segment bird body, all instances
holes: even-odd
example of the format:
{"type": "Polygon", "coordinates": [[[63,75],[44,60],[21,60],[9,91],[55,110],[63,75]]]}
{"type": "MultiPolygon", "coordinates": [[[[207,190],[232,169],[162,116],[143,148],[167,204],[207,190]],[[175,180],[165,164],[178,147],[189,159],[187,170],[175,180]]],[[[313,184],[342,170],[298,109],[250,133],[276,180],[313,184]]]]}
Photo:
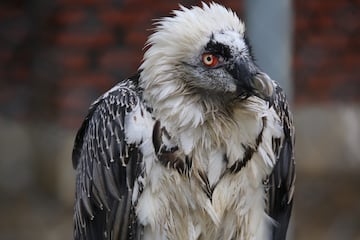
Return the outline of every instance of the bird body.
{"type": "Polygon", "coordinates": [[[280,87],[256,66],[251,55],[251,50],[245,36],[244,25],[233,12],[217,4],[213,3],[202,7],[184,8],[174,12],[174,17],[165,18],[159,22],[155,33],[150,36],[146,53],[137,75],[119,83],[93,103],[85,120],[76,137],[73,155],[73,162],[77,172],[75,212],[75,239],[285,239],[291,209],[295,175],[294,170],[293,145],[294,130],[285,97],[280,87]]]}

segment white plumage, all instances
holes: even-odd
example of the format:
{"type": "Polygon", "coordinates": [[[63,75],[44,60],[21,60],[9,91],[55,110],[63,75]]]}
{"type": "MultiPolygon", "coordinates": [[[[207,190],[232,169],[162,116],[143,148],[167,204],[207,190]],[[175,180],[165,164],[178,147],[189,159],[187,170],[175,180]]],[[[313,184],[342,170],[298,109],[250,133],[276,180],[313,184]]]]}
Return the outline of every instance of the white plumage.
{"type": "Polygon", "coordinates": [[[94,102],[76,138],[73,155],[73,160],[77,173],[77,187],[75,207],[75,239],[242,239],[246,240],[265,239],[285,239],[291,209],[294,180],[293,138],[294,132],[291,118],[282,89],[255,65],[245,33],[245,27],[235,13],[217,4],[213,3],[189,9],[182,7],[174,12],[174,16],[165,18],[159,21],[155,32],[149,37],[147,50],[137,76],[122,82],[94,102]],[[205,63],[204,56],[210,56],[205,63]]]}

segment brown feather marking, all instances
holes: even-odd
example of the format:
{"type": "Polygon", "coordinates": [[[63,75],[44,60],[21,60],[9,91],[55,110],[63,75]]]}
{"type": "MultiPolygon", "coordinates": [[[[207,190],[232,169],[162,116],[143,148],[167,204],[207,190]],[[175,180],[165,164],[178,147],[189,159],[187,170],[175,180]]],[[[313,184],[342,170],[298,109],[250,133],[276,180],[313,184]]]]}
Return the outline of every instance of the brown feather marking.
{"type": "Polygon", "coordinates": [[[200,181],[200,185],[202,189],[206,194],[210,200],[211,202],[212,200],[212,196],[214,188],[211,188],[210,185],[207,175],[202,171],[198,171],[198,174],[200,178],[199,181],[200,181]]]}
{"type": "Polygon", "coordinates": [[[266,117],[262,117],[262,124],[263,122],[262,128],[257,137],[255,141],[255,145],[254,147],[247,145],[242,144],[242,146],[245,150],[244,155],[242,160],[237,160],[229,169],[231,173],[236,173],[240,171],[243,167],[245,167],[248,162],[249,161],[250,161],[253,155],[257,150],[261,142],[262,142],[263,132],[267,124],[267,119],[266,117]]]}
{"type": "Polygon", "coordinates": [[[177,155],[179,155],[177,151],[179,150],[178,146],[175,146],[169,149],[167,149],[162,140],[163,134],[166,138],[171,139],[171,137],[164,127],[161,127],[160,121],[156,121],[153,131],[153,143],[155,151],[156,154],[158,159],[161,164],[168,168],[172,168],[176,170],[181,174],[188,172],[189,168],[188,163],[189,163],[189,159],[184,159],[187,161],[185,161],[181,158],[177,155]]]}

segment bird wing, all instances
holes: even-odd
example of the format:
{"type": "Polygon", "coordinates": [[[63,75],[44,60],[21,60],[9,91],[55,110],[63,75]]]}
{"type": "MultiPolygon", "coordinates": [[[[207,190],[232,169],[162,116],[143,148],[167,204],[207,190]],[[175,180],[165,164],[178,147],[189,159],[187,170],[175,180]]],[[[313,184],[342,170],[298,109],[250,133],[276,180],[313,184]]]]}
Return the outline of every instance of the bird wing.
{"type": "Polygon", "coordinates": [[[141,229],[137,222],[132,201],[132,197],[134,189],[134,184],[141,171],[142,155],[136,144],[128,143],[125,131],[126,116],[133,111],[140,104],[141,98],[137,87],[138,75],[125,81],[121,82],[94,102],[90,108],[89,112],[76,136],[72,157],[73,165],[76,170],[76,195],[74,215],[74,235],[76,240],[85,239],[89,240],[110,239],[140,239],[141,229]]]}
{"type": "Polygon", "coordinates": [[[277,162],[270,176],[266,181],[268,194],[268,213],[272,219],[276,221],[273,226],[271,239],[276,240],[283,240],[285,239],[292,208],[294,188],[295,176],[294,144],[294,137],[295,133],[291,113],[289,109],[287,101],[282,89],[278,86],[275,87],[274,102],[273,106],[281,121],[283,126],[284,138],[273,138],[273,147],[274,151],[277,155],[277,162]]]}

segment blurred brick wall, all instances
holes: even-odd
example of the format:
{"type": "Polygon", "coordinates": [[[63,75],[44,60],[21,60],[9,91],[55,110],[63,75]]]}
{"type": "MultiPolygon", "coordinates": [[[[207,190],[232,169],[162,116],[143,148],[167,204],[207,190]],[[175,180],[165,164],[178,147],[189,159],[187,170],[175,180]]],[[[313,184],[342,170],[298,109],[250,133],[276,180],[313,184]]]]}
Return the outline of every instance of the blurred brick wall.
{"type": "MultiPolygon", "coordinates": [[[[0,2],[0,114],[17,120],[54,122],[64,127],[78,128],[85,114],[90,103],[106,90],[119,81],[134,74],[142,59],[143,49],[147,36],[151,33],[152,19],[162,16],[168,16],[170,11],[179,7],[177,1],[123,0],[68,0],[44,1],[36,0],[30,1],[17,0],[0,2]]],[[[241,1],[229,0],[223,3],[239,12],[242,8],[241,1]]],[[[185,6],[197,5],[199,1],[180,1],[185,6]]]]}
{"type": "MultiPolygon", "coordinates": [[[[118,81],[134,73],[139,65],[147,35],[151,34],[152,18],[169,15],[169,11],[178,7],[176,1],[123,0],[84,0],[30,1],[18,0],[16,1],[3,1],[0,6],[0,113],[11,118],[22,120],[54,121],[65,127],[78,127],[90,102],[118,81]]],[[[338,101],[358,102],[360,98],[360,0],[327,1],[297,0],[294,2],[295,16],[294,70],[295,88],[295,103],[304,103],[338,101]]],[[[234,9],[242,16],[242,1],[229,0],[222,3],[234,9]]],[[[197,5],[198,1],[181,1],[184,6],[197,5]]]]}
{"type": "Polygon", "coordinates": [[[326,1],[316,0],[294,0],[295,16],[295,34],[294,38],[295,42],[294,60],[295,88],[295,99],[296,103],[332,102],[360,102],[360,0],[330,0],[326,1]]]}

